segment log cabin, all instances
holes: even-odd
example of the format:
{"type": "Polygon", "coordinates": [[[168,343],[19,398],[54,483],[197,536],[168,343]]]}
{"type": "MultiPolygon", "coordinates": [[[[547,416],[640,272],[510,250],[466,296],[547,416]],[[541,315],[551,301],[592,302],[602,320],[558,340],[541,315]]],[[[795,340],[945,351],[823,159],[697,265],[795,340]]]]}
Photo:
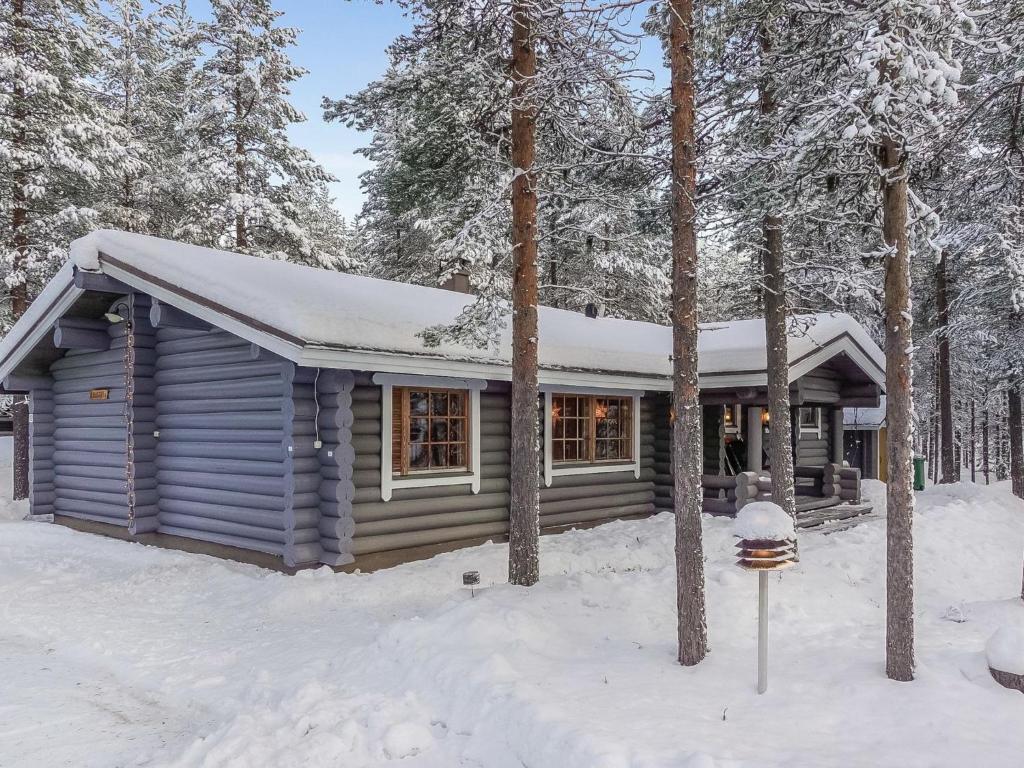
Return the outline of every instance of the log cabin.
{"type": "MultiPolygon", "coordinates": [[[[452,323],[474,297],[460,292],[346,274],[105,229],[73,242],[70,258],[0,344],[0,381],[5,392],[27,394],[30,401],[30,515],[84,530],[243,560],[286,570],[326,564],[338,568],[373,568],[507,535],[508,531],[510,414],[510,334],[507,325],[496,344],[482,348],[454,343],[426,346],[423,330],[452,323]]],[[[671,328],[542,306],[540,310],[541,527],[547,532],[653,513],[673,506],[670,448],[671,328]]],[[[766,418],[766,358],[763,320],[703,324],[698,347],[703,423],[705,513],[729,514],[772,489],[763,436],[774,427],[791,432],[801,515],[821,510],[840,516],[861,512],[859,471],[843,467],[843,407],[876,407],[884,386],[884,356],[865,330],[846,314],[795,317],[789,338],[791,423],[773,426],[766,418]]]]}

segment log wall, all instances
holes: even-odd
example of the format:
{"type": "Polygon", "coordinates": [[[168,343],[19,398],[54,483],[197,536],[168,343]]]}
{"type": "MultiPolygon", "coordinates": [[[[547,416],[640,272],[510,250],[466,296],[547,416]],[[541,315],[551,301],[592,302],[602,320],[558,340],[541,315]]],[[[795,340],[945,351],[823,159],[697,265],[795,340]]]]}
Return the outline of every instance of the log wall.
{"type": "MultiPolygon", "coordinates": [[[[156,459],[159,503],[159,532],[293,557],[288,548],[298,543],[288,528],[297,518],[285,514],[296,509],[299,524],[308,530],[308,509],[319,510],[319,489],[295,486],[296,467],[300,473],[319,466],[311,445],[294,450],[297,436],[290,425],[296,410],[294,387],[299,386],[299,401],[312,396],[312,380],[308,374],[296,377],[296,366],[226,332],[160,328],[157,332],[155,379],[159,436],[156,459]]],[[[297,429],[312,432],[307,421],[297,429]]]]}
{"type": "Polygon", "coordinates": [[[48,385],[36,387],[31,390],[29,401],[30,415],[29,431],[30,447],[29,486],[29,504],[30,514],[37,515],[53,514],[56,496],[54,478],[54,398],[51,380],[48,385]]]}
{"type": "Polygon", "coordinates": [[[656,495],[655,486],[657,475],[656,449],[657,437],[655,423],[656,403],[653,397],[640,397],[640,477],[635,477],[633,471],[554,476],[550,488],[541,484],[540,499],[541,528],[545,529],[619,518],[634,515],[653,514],[656,509],[655,499],[656,495]]]}
{"type": "Polygon", "coordinates": [[[316,381],[318,435],[321,445],[317,453],[320,466],[320,482],[318,490],[320,499],[319,540],[321,549],[320,561],[330,565],[346,565],[353,561],[352,542],[355,526],[352,515],[355,492],[353,481],[353,468],[355,456],[352,445],[354,375],[350,371],[322,370],[316,381]]]}
{"type": "MultiPolygon", "coordinates": [[[[50,370],[53,380],[53,473],[54,492],[53,511],[58,514],[123,526],[128,525],[128,422],[126,411],[125,349],[127,342],[127,327],[125,323],[107,325],[108,349],[71,350],[52,364],[50,370]],[[90,390],[108,389],[107,399],[91,399],[90,390]]],[[[154,333],[146,318],[149,297],[139,296],[135,300],[134,436],[135,452],[134,481],[136,514],[132,533],[153,531],[156,519],[156,487],[154,473],[153,403],[154,333]]]]}

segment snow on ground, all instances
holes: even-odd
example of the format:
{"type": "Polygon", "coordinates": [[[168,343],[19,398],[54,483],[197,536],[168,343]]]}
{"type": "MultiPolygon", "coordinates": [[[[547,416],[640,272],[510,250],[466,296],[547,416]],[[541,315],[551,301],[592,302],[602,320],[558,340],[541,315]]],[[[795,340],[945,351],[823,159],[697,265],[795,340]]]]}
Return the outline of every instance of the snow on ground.
{"type": "Polygon", "coordinates": [[[771,578],[772,648],[769,692],[755,695],[756,576],[734,567],[731,520],[705,520],[711,655],[695,669],[676,665],[672,517],[668,515],[543,538],[541,584],[528,590],[503,584],[507,547],[487,545],[372,574],[333,574],[327,568],[290,577],[235,563],[106,539],[43,523],[10,522],[0,525],[0,761],[5,768],[65,766],[286,767],[402,765],[411,768],[736,768],[740,766],[1019,766],[1024,749],[1024,695],[998,687],[986,672],[985,643],[999,626],[1024,627],[1020,590],[1024,508],[1003,489],[960,485],[921,493],[916,527],[918,676],[910,685],[884,678],[884,519],[833,533],[801,533],[801,566],[771,578]],[[479,570],[485,587],[474,596],[460,587],[462,571],[479,570]]]}

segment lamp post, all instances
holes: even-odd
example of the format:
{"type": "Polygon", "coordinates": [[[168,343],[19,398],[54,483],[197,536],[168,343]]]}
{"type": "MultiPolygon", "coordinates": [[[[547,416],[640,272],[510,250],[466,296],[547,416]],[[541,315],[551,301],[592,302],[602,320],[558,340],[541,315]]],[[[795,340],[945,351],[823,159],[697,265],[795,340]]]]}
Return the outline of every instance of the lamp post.
{"type": "Polygon", "coordinates": [[[795,532],[792,519],[781,507],[770,502],[753,502],[743,507],[738,513],[733,533],[738,539],[738,566],[746,570],[758,572],[759,583],[758,606],[758,694],[763,694],[767,689],[768,648],[769,629],[768,624],[768,577],[770,572],[782,570],[796,565],[797,561],[795,532]]]}

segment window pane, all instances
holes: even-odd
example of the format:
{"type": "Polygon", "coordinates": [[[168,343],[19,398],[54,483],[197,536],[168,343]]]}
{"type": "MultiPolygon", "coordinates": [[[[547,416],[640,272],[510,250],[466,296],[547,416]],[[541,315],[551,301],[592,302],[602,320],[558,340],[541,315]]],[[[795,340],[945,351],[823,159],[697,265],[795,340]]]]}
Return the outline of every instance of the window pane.
{"type": "Polygon", "coordinates": [[[559,461],[563,461],[565,456],[564,451],[564,443],[560,440],[553,442],[552,447],[553,461],[557,462],[559,461]]]}
{"type": "Polygon", "coordinates": [[[435,416],[448,414],[448,393],[444,392],[433,392],[431,395],[431,414],[435,416]]]}
{"type": "MultiPolygon", "coordinates": [[[[408,443],[408,469],[422,471],[428,470],[465,469],[469,466],[469,438],[468,393],[464,391],[440,390],[407,391],[409,411],[403,418],[400,398],[395,411],[400,421],[404,418],[404,423],[397,435],[395,455],[401,457],[401,439],[408,443]]],[[[395,471],[402,473],[400,460],[395,471]]],[[[399,397],[407,396],[403,392],[399,397]]]]}
{"type": "Polygon", "coordinates": [[[424,418],[414,418],[410,420],[409,438],[410,442],[424,442],[427,440],[428,428],[428,419],[424,418]]]}
{"type": "Polygon", "coordinates": [[[447,444],[432,444],[430,447],[430,468],[443,468],[447,466],[447,444]]]}
{"type": "Polygon", "coordinates": [[[410,413],[417,415],[427,415],[428,411],[428,397],[426,392],[420,391],[409,391],[410,413]]]}
{"type": "Polygon", "coordinates": [[[464,406],[465,396],[458,393],[451,393],[449,397],[449,414],[455,416],[460,416],[464,415],[464,406]]]}
{"type": "Polygon", "coordinates": [[[448,440],[455,442],[464,442],[466,439],[465,426],[466,422],[465,419],[453,419],[448,422],[448,440]]]}
{"type": "Polygon", "coordinates": [[[409,447],[409,462],[410,468],[421,469],[426,469],[429,465],[429,455],[425,445],[422,443],[411,443],[409,447]]]}
{"type": "Polygon", "coordinates": [[[465,467],[467,464],[465,456],[465,450],[463,446],[459,444],[450,444],[448,452],[449,466],[454,467],[465,467]]]}

